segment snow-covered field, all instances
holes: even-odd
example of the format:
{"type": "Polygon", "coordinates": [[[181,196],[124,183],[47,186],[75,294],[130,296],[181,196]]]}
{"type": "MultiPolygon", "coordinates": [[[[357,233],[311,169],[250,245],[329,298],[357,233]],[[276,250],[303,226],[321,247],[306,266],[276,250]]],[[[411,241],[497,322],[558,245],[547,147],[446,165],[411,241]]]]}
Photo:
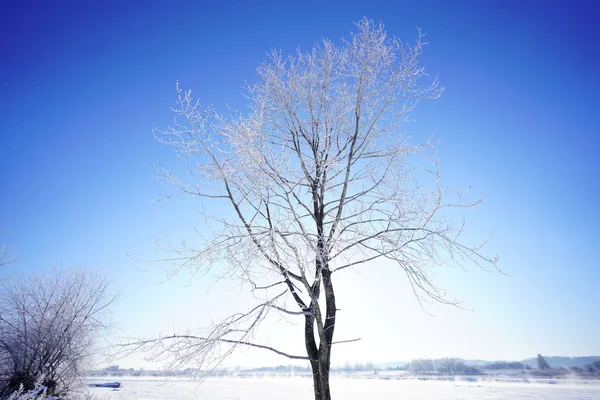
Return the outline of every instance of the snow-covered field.
{"type": "MultiPolygon", "coordinates": [[[[367,399],[388,400],[427,400],[494,400],[498,399],[533,400],[579,400],[600,399],[600,380],[562,380],[526,382],[499,382],[491,380],[466,381],[458,378],[452,381],[389,380],[375,379],[358,379],[342,377],[331,377],[332,397],[336,400],[363,400],[367,399]]],[[[116,379],[123,385],[120,389],[90,388],[90,392],[102,400],[165,399],[243,400],[248,399],[275,400],[279,399],[294,400],[312,400],[312,380],[305,378],[284,377],[266,378],[215,378],[207,379],[201,384],[189,380],[157,378],[121,378],[116,379]]],[[[107,382],[111,379],[89,379],[90,382],[107,382]]]]}

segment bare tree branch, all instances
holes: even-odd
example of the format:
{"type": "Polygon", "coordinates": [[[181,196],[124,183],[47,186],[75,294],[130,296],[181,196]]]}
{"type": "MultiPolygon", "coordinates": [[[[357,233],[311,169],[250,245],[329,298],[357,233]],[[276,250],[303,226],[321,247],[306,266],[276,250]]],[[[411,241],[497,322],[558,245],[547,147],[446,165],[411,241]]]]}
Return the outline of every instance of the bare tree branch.
{"type": "Polygon", "coordinates": [[[0,267],[2,267],[10,265],[14,263],[14,259],[13,259],[10,254],[10,250],[7,245],[2,244],[1,246],[0,244],[0,267]]]}
{"type": "Polygon", "coordinates": [[[257,348],[268,350],[277,354],[291,359],[304,360],[311,360],[306,356],[302,356],[294,355],[281,351],[270,346],[253,343],[245,341],[224,339],[222,338],[209,338],[190,335],[171,335],[169,336],[164,336],[157,339],[152,339],[129,343],[119,346],[129,348],[136,346],[136,351],[141,349],[150,348],[154,345],[160,345],[161,347],[165,347],[165,341],[174,341],[180,343],[181,340],[187,341],[192,340],[201,343],[211,342],[212,343],[224,343],[247,346],[257,348]]]}

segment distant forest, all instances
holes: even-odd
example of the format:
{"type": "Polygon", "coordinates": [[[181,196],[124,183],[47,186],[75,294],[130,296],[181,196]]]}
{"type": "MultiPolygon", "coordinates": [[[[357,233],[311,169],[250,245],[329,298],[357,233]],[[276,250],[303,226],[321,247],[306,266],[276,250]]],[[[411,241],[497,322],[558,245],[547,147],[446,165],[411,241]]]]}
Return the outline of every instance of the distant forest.
{"type": "MultiPolygon", "coordinates": [[[[347,363],[343,366],[331,369],[332,373],[378,373],[384,371],[403,371],[408,374],[421,375],[492,375],[504,372],[513,371],[517,373],[543,377],[557,377],[569,375],[574,375],[584,377],[600,378],[600,357],[545,357],[538,355],[537,357],[520,361],[496,361],[490,362],[465,360],[458,358],[424,359],[418,359],[405,363],[394,363],[402,365],[387,366],[370,362],[351,364],[347,363]]],[[[104,369],[91,372],[91,376],[193,376],[201,372],[192,368],[179,371],[137,370],[132,368],[124,369],[115,364],[104,369]]],[[[310,368],[306,366],[288,365],[281,365],[276,367],[265,367],[244,369],[240,367],[216,370],[210,375],[215,376],[228,376],[232,374],[251,374],[255,373],[294,374],[301,375],[310,373],[310,368]]]]}

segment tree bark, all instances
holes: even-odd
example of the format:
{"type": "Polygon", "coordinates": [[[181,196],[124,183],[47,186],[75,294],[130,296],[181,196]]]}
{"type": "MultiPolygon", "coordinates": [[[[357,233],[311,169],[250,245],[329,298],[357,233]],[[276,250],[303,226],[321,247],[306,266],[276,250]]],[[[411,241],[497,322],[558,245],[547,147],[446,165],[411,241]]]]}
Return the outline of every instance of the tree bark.
{"type": "MultiPolygon", "coordinates": [[[[331,271],[327,268],[323,268],[321,271],[325,296],[326,307],[326,316],[324,324],[324,336],[319,338],[319,346],[317,349],[315,334],[314,323],[315,315],[321,315],[313,312],[311,315],[306,315],[305,326],[305,342],[307,353],[311,360],[310,362],[313,376],[314,396],[314,400],[331,400],[330,383],[329,385],[331,352],[335,325],[336,310],[335,296],[333,286],[331,279],[331,271]]],[[[311,308],[318,305],[311,303],[311,308]]]]}
{"type": "Polygon", "coordinates": [[[311,366],[313,375],[314,395],[314,400],[331,400],[331,396],[329,382],[329,373],[330,367],[329,363],[324,360],[320,359],[316,361],[311,361],[311,366]]]}

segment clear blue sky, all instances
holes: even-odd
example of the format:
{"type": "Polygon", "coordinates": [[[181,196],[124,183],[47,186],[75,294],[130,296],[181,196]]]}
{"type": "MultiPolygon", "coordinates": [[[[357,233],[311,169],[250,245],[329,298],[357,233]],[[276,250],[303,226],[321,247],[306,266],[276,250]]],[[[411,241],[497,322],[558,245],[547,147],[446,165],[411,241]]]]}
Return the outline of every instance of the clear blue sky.
{"type": "MultiPolygon", "coordinates": [[[[480,235],[496,232],[489,251],[501,254],[501,266],[512,278],[478,271],[443,273],[438,278],[456,297],[466,298],[474,313],[435,306],[433,318],[421,312],[409,293],[399,295],[389,282],[402,275],[379,266],[343,277],[339,336],[362,335],[363,341],[339,350],[333,364],[351,360],[393,361],[421,357],[455,356],[490,359],[521,359],[540,353],[548,355],[599,355],[600,217],[599,27],[595,1],[489,1],[397,1],[289,2],[233,1],[180,2],[152,1],[2,2],[0,13],[0,241],[10,244],[18,262],[9,272],[36,272],[59,266],[82,266],[107,272],[124,295],[115,308],[115,318],[126,333],[152,333],[179,323],[200,323],[206,315],[244,300],[228,288],[215,288],[205,300],[203,294],[211,279],[182,277],[162,285],[155,285],[164,275],[160,269],[138,272],[148,265],[128,258],[153,259],[155,240],[193,238],[197,204],[183,196],[166,202],[153,201],[168,188],[157,185],[151,163],[177,166],[176,158],[153,138],[152,125],[164,127],[170,123],[176,79],[205,103],[221,108],[228,101],[243,111],[243,81],[254,81],[256,65],[265,59],[265,52],[276,47],[287,53],[309,47],[323,36],[337,41],[353,29],[353,22],[365,16],[384,23],[388,32],[412,42],[419,26],[429,42],[422,60],[429,74],[438,75],[446,91],[440,100],[420,104],[407,133],[419,138],[434,134],[443,141],[440,147],[442,173],[447,184],[486,193],[483,206],[467,216],[472,233],[480,235]],[[383,310],[360,309],[355,278],[372,284],[369,300],[383,310]]],[[[260,364],[272,361],[254,353],[238,362],[260,364]]],[[[273,332],[267,340],[276,341],[280,335],[273,332]]]]}

